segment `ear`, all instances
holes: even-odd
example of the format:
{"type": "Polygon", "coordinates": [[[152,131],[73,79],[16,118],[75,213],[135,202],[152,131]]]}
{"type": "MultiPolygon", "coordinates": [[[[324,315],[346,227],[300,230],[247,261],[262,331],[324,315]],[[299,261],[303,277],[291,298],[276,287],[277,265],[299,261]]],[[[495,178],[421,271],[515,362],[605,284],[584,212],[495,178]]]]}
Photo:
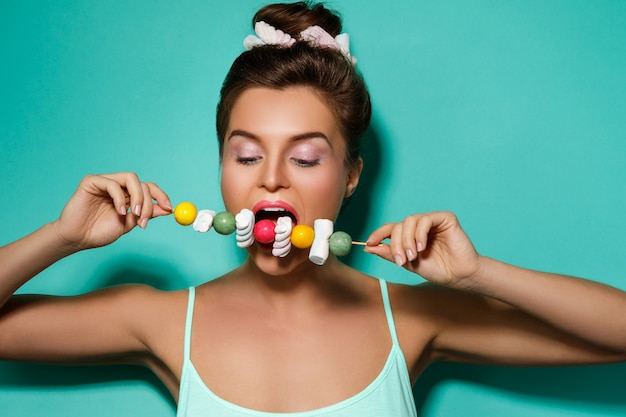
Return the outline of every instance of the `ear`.
{"type": "Polygon", "coordinates": [[[349,170],[348,174],[345,193],[343,198],[349,198],[354,192],[356,190],[363,167],[363,161],[361,157],[359,157],[356,164],[349,170]]]}

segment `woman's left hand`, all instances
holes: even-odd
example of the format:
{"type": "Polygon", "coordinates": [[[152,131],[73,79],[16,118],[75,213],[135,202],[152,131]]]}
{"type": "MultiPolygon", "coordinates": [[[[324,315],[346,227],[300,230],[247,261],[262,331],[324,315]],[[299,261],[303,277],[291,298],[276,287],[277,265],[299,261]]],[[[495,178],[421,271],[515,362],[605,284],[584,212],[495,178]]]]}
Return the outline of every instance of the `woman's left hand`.
{"type": "Polygon", "coordinates": [[[472,278],[476,277],[480,268],[481,258],[455,216],[452,212],[432,212],[432,213],[408,215],[402,222],[385,224],[373,232],[367,240],[367,245],[364,250],[369,253],[375,254],[421,276],[427,280],[436,284],[452,287],[467,288],[472,286],[472,278]],[[390,243],[382,243],[387,237],[390,243]]]}

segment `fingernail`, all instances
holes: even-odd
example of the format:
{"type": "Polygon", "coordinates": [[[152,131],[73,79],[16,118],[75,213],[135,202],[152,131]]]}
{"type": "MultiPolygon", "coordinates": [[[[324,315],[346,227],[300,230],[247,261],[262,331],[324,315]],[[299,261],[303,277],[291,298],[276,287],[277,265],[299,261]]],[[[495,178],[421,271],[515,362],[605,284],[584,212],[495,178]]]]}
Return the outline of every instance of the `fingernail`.
{"type": "Polygon", "coordinates": [[[409,261],[413,261],[415,259],[415,255],[411,248],[406,251],[407,255],[407,257],[409,261]]]}
{"type": "Polygon", "coordinates": [[[398,266],[402,266],[404,263],[403,259],[401,255],[395,255],[394,258],[395,262],[398,266]]]}
{"type": "Polygon", "coordinates": [[[420,252],[422,251],[423,247],[422,243],[420,242],[418,242],[417,245],[417,251],[420,252]]]}
{"type": "Polygon", "coordinates": [[[121,215],[125,216],[127,213],[127,207],[124,205],[120,207],[119,211],[121,215]]]}
{"type": "Polygon", "coordinates": [[[148,220],[147,218],[144,218],[139,221],[139,225],[142,229],[146,229],[148,220]]]}
{"type": "Polygon", "coordinates": [[[135,206],[134,213],[137,217],[138,216],[141,214],[141,205],[138,204],[135,206]]]}
{"type": "Polygon", "coordinates": [[[173,208],[171,203],[170,200],[166,200],[164,203],[165,207],[164,208],[168,210],[173,212],[173,208]]]}

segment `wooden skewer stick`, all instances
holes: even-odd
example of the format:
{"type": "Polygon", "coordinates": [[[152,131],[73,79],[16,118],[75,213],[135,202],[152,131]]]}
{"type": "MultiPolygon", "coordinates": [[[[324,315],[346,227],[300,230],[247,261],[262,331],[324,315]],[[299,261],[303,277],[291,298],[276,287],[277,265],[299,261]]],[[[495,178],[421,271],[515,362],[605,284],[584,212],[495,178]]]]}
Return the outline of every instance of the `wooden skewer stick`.
{"type": "MultiPolygon", "coordinates": [[[[357,241],[351,241],[352,245],[368,246],[367,242],[357,241]]],[[[382,246],[385,244],[381,243],[376,246],[382,246]]]]}

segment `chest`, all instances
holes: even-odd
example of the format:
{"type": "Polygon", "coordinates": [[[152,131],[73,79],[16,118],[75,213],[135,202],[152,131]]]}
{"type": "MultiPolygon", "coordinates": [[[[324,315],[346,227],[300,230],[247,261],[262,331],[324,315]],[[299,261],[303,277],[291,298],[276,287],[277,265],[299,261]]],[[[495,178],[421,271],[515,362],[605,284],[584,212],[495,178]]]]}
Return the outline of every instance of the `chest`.
{"type": "Polygon", "coordinates": [[[328,312],[312,317],[285,317],[272,314],[248,314],[240,311],[236,314],[210,318],[198,314],[194,316],[191,344],[191,360],[205,385],[222,399],[252,409],[285,412],[319,408],[342,401],[359,393],[374,381],[384,368],[393,345],[384,312],[353,311],[349,310],[328,312]]]}

